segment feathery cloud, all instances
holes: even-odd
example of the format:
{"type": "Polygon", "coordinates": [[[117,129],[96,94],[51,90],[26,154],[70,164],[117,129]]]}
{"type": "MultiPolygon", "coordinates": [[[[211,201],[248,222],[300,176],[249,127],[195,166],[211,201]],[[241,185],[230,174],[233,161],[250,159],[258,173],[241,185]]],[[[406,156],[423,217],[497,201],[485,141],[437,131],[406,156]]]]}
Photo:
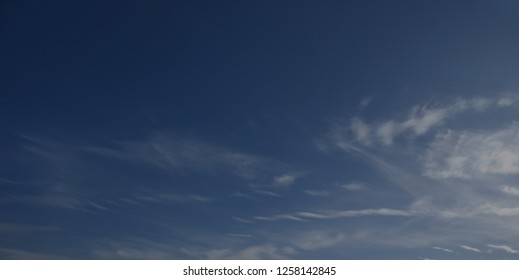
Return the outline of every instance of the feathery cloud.
{"type": "Polygon", "coordinates": [[[393,209],[383,208],[378,209],[349,210],[341,211],[329,211],[320,213],[308,212],[299,212],[292,214],[284,214],[269,216],[258,216],[254,218],[258,220],[269,221],[287,220],[302,221],[306,221],[306,219],[328,219],[349,218],[367,216],[399,216],[401,217],[412,216],[412,214],[406,211],[393,209]]]}
{"type": "Polygon", "coordinates": [[[276,186],[289,186],[293,184],[296,179],[296,177],[295,175],[287,174],[282,174],[284,175],[275,176],[273,180],[273,184],[276,186]]]}
{"type": "Polygon", "coordinates": [[[440,247],[435,246],[434,248],[433,246],[433,249],[438,250],[449,253],[453,253],[454,252],[453,250],[440,247]]]}
{"type": "Polygon", "coordinates": [[[462,246],[458,246],[461,248],[468,251],[480,253],[481,251],[479,249],[472,247],[464,245],[460,245],[462,246]]]}
{"type": "Polygon", "coordinates": [[[339,186],[342,188],[351,191],[357,191],[366,189],[366,185],[363,183],[355,182],[351,182],[353,183],[343,184],[339,186]]]}
{"type": "Polygon", "coordinates": [[[461,113],[469,111],[477,113],[482,113],[487,111],[492,108],[501,108],[511,106],[519,102],[519,97],[509,95],[493,99],[480,97],[469,99],[460,98],[447,105],[433,106],[429,105],[415,106],[411,109],[406,118],[398,120],[394,119],[390,119],[376,122],[368,123],[357,117],[353,117],[348,124],[335,124],[330,133],[331,138],[337,143],[334,144],[343,146],[347,143],[358,143],[364,146],[369,146],[376,142],[383,144],[385,146],[391,146],[399,135],[406,133],[414,137],[426,134],[434,128],[443,125],[449,119],[461,113]]]}
{"type": "Polygon", "coordinates": [[[515,196],[519,196],[519,188],[506,185],[502,185],[500,189],[503,193],[515,196]]]}
{"type": "Polygon", "coordinates": [[[323,231],[309,231],[296,235],[293,239],[292,237],[291,243],[296,247],[305,250],[313,250],[326,248],[334,246],[346,240],[346,235],[342,233],[337,233],[335,234],[323,231]]]}
{"type": "Polygon", "coordinates": [[[438,135],[434,140],[426,155],[425,164],[425,174],[430,177],[435,178],[452,178],[471,179],[480,177],[484,175],[504,175],[519,174],[519,125],[515,124],[497,131],[483,132],[459,132],[449,131],[438,135]]]}
{"type": "Polygon", "coordinates": [[[516,250],[508,246],[504,245],[499,245],[487,244],[487,248],[488,247],[492,249],[500,250],[505,252],[515,254],[519,253],[519,251],[516,250]]]}
{"type": "Polygon", "coordinates": [[[305,190],[304,193],[310,196],[318,197],[322,197],[329,196],[330,194],[330,192],[326,191],[310,190],[305,190]]]}

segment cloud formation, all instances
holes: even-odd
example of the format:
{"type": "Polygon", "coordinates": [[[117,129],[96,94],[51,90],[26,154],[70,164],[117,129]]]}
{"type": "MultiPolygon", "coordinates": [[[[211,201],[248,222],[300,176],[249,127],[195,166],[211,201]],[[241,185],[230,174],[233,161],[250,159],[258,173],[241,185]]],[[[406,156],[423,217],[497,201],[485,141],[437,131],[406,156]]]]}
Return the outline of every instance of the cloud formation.
{"type": "Polygon", "coordinates": [[[435,246],[434,248],[433,246],[433,249],[438,250],[449,253],[453,253],[454,252],[453,250],[440,247],[435,246]]]}
{"type": "Polygon", "coordinates": [[[415,137],[426,134],[434,128],[442,125],[449,119],[461,113],[470,111],[478,113],[482,113],[494,108],[508,107],[516,104],[519,100],[516,96],[509,95],[496,98],[490,98],[478,97],[470,99],[459,98],[447,105],[432,105],[414,106],[407,115],[407,117],[399,119],[389,119],[368,123],[358,117],[353,117],[349,122],[344,124],[336,123],[330,133],[330,137],[333,139],[348,139],[346,142],[359,144],[363,146],[370,146],[375,143],[379,143],[385,146],[391,146],[398,136],[405,134],[415,137]]]}
{"type": "MultiPolygon", "coordinates": [[[[435,178],[450,178],[471,179],[480,178],[485,175],[508,175],[519,174],[519,125],[513,124],[498,131],[487,131],[465,132],[448,131],[437,135],[427,153],[425,161],[425,174],[430,177],[435,178]]],[[[512,188],[506,188],[507,191],[512,191],[512,188]]]]}
{"type": "Polygon", "coordinates": [[[492,249],[500,250],[508,253],[515,254],[519,253],[519,251],[516,250],[508,246],[504,245],[499,245],[487,244],[487,248],[488,247],[492,249]]]}
{"type": "Polygon", "coordinates": [[[329,211],[317,213],[313,212],[299,212],[292,214],[284,214],[269,216],[258,216],[254,218],[258,220],[268,221],[289,220],[300,221],[304,221],[308,219],[328,219],[349,218],[367,216],[391,216],[408,217],[414,215],[406,211],[394,209],[384,208],[378,209],[349,210],[341,211],[329,211]]]}
{"type": "Polygon", "coordinates": [[[353,183],[344,184],[340,185],[340,187],[346,190],[353,191],[357,191],[366,189],[366,185],[363,183],[355,182],[351,182],[353,183]]]}
{"type": "Polygon", "coordinates": [[[463,250],[474,252],[479,253],[482,251],[476,248],[464,245],[461,245],[460,248],[465,249],[463,250]]]}

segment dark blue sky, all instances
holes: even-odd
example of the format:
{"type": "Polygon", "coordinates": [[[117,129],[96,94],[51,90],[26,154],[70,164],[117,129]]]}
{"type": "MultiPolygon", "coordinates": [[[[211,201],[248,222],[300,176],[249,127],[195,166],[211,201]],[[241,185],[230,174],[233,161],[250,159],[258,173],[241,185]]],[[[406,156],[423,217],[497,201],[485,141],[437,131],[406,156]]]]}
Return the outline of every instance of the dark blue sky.
{"type": "Polygon", "coordinates": [[[519,128],[517,124],[519,100],[519,5],[514,1],[103,1],[4,1],[0,6],[0,94],[0,258],[142,259],[267,258],[397,259],[408,258],[517,258],[519,199],[519,128]]]}

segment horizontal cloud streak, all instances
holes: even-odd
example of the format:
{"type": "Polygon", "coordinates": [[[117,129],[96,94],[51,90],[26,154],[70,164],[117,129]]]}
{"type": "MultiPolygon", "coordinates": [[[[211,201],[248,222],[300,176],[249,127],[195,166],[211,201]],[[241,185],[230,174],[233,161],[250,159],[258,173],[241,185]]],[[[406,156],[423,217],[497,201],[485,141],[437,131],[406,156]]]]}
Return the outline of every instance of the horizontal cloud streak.
{"type": "Polygon", "coordinates": [[[321,213],[307,212],[299,212],[292,214],[287,214],[268,216],[259,216],[254,218],[258,220],[270,221],[285,220],[304,221],[307,219],[329,219],[348,218],[368,216],[397,216],[404,217],[413,216],[412,214],[406,211],[393,209],[383,208],[378,209],[349,210],[343,211],[329,211],[321,213]]]}
{"type": "Polygon", "coordinates": [[[487,248],[488,247],[492,249],[500,250],[508,253],[515,254],[519,253],[519,251],[516,250],[511,248],[511,247],[504,245],[499,245],[487,244],[487,248]]]}
{"type": "Polygon", "coordinates": [[[460,248],[461,248],[468,251],[480,253],[482,251],[476,248],[464,245],[461,245],[460,248]]]}

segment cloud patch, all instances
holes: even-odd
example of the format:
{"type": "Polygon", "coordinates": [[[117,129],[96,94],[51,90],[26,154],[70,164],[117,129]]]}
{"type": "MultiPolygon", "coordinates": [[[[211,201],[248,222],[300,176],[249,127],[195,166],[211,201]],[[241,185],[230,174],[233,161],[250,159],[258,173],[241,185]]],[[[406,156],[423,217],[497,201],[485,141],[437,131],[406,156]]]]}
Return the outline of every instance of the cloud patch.
{"type": "Polygon", "coordinates": [[[499,245],[487,244],[487,247],[498,250],[513,254],[515,254],[519,253],[519,251],[516,250],[508,246],[504,245],[499,245]]]}
{"type": "Polygon", "coordinates": [[[476,248],[464,245],[462,245],[460,246],[459,247],[467,251],[469,251],[479,253],[482,251],[476,248]]]}
{"type": "Polygon", "coordinates": [[[454,252],[453,250],[440,247],[435,246],[434,248],[433,246],[433,249],[449,253],[453,253],[454,252]]]}
{"type": "Polygon", "coordinates": [[[315,212],[299,212],[292,214],[283,214],[268,216],[259,216],[255,217],[256,220],[271,221],[287,220],[300,221],[305,221],[308,219],[327,219],[350,218],[368,216],[385,216],[408,217],[413,215],[407,211],[394,209],[384,208],[379,209],[348,210],[342,211],[329,211],[317,213],[315,212]]]}
{"type": "MultiPolygon", "coordinates": [[[[488,132],[463,132],[447,131],[436,136],[427,153],[425,163],[425,175],[434,178],[439,178],[443,179],[448,178],[471,179],[479,178],[485,175],[510,175],[519,174],[519,124],[514,124],[500,130],[488,132]]],[[[507,191],[513,191],[512,189],[506,188],[507,191]]]]}
{"type": "Polygon", "coordinates": [[[343,124],[337,123],[332,129],[330,133],[331,138],[335,140],[341,139],[341,143],[347,142],[351,144],[356,143],[366,146],[370,146],[375,143],[379,143],[385,146],[391,146],[398,136],[405,134],[415,137],[426,134],[434,128],[442,125],[449,119],[461,113],[468,112],[482,113],[494,108],[499,108],[508,107],[514,105],[519,101],[518,97],[509,95],[496,98],[490,98],[478,97],[470,99],[459,98],[446,105],[430,105],[414,106],[407,115],[407,117],[399,119],[388,119],[369,123],[358,117],[351,118],[349,123],[343,124]]]}

